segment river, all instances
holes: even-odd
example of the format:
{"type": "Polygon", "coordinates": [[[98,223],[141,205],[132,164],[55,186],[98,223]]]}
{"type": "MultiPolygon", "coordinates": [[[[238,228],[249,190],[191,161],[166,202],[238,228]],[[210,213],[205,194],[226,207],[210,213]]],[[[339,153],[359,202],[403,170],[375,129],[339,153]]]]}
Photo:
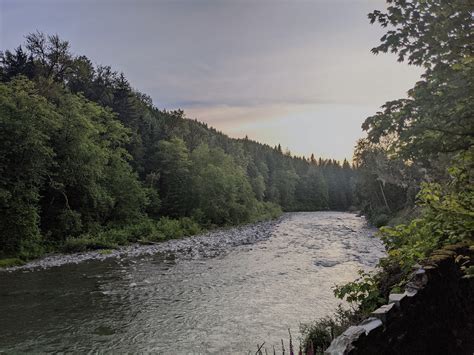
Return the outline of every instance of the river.
{"type": "Polygon", "coordinates": [[[265,342],[267,349],[281,343],[281,338],[288,339],[288,327],[297,339],[300,322],[307,322],[331,314],[340,302],[332,295],[332,286],[356,279],[358,268],[371,269],[384,254],[383,246],[362,218],[344,212],[309,212],[285,214],[279,221],[212,233],[205,236],[166,243],[154,250],[154,246],[134,249],[120,256],[63,265],[38,270],[25,268],[9,272],[0,272],[0,352],[148,352],[168,354],[245,354],[252,349],[254,354],[258,343],[265,342]]]}

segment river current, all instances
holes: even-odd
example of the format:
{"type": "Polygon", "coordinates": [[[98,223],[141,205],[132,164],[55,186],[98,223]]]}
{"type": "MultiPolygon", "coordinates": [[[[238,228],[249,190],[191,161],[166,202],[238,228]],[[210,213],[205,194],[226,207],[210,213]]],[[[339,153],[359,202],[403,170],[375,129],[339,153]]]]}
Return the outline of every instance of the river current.
{"type": "Polygon", "coordinates": [[[133,250],[118,257],[62,265],[39,270],[27,268],[9,272],[0,272],[0,352],[95,352],[147,352],[167,354],[246,354],[251,350],[255,353],[258,344],[265,342],[267,348],[281,344],[281,339],[288,339],[288,328],[292,330],[293,337],[297,339],[299,325],[331,314],[340,302],[333,295],[332,286],[356,279],[358,269],[371,269],[384,254],[382,243],[374,235],[374,230],[368,227],[364,219],[349,213],[335,212],[287,213],[276,222],[266,223],[211,233],[206,236],[171,242],[145,252],[133,250]]]}

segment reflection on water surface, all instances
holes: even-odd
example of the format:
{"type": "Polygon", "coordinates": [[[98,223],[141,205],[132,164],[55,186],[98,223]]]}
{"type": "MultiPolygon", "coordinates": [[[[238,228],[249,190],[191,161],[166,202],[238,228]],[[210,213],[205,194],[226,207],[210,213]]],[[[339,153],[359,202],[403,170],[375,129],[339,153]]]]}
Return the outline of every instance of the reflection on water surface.
{"type": "Polygon", "coordinates": [[[356,278],[358,268],[371,268],[383,254],[383,248],[363,219],[348,213],[330,212],[290,213],[271,229],[271,238],[256,243],[231,247],[227,251],[214,257],[174,258],[170,255],[145,256],[68,265],[35,272],[19,271],[0,274],[0,351],[11,352],[109,351],[134,352],[149,351],[166,354],[209,353],[246,353],[264,340],[268,346],[279,344],[281,338],[286,338],[290,327],[296,334],[300,323],[330,314],[339,302],[333,296],[331,286],[356,278]]]}

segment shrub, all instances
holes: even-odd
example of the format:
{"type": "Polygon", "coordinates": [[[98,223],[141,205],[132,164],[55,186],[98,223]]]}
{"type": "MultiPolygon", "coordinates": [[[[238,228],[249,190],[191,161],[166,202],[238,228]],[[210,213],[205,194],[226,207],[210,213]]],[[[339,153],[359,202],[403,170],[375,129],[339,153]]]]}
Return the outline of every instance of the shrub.
{"type": "Polygon", "coordinates": [[[132,224],[122,225],[110,225],[106,230],[99,230],[94,233],[98,238],[121,245],[124,245],[140,241],[155,240],[163,239],[162,234],[158,231],[157,222],[147,218],[143,218],[132,224]]]}
{"type": "Polygon", "coordinates": [[[274,219],[282,215],[282,210],[280,206],[274,203],[270,202],[262,202],[257,205],[255,215],[252,219],[252,222],[262,221],[270,219],[274,219]]]}
{"type": "Polygon", "coordinates": [[[163,235],[165,239],[169,239],[180,238],[192,235],[201,232],[201,227],[194,221],[190,218],[186,217],[178,219],[171,219],[167,217],[162,217],[157,223],[157,229],[161,235],[163,235]]]}
{"type": "Polygon", "coordinates": [[[348,212],[355,213],[359,212],[359,208],[356,206],[352,205],[348,207],[348,212]]]}
{"type": "Polygon", "coordinates": [[[10,267],[23,265],[24,263],[25,262],[18,258],[7,258],[5,259],[0,259],[0,268],[5,268],[10,267]]]}
{"type": "Polygon", "coordinates": [[[102,231],[97,234],[97,238],[104,241],[118,245],[124,245],[128,244],[129,240],[129,236],[127,232],[127,228],[125,227],[121,227],[123,228],[115,228],[102,231]]]}
{"type": "Polygon", "coordinates": [[[103,255],[107,255],[112,254],[113,250],[109,249],[101,249],[100,251],[99,249],[99,254],[103,255]]]}
{"type": "Polygon", "coordinates": [[[199,224],[192,219],[188,217],[184,217],[184,218],[179,219],[181,226],[184,231],[186,236],[189,236],[197,234],[202,232],[202,229],[199,224]]]}
{"type": "Polygon", "coordinates": [[[115,226],[105,230],[99,231],[94,234],[84,234],[77,238],[68,238],[63,244],[61,248],[63,252],[81,252],[89,250],[108,249],[112,249],[116,248],[120,245],[125,245],[135,242],[162,241],[168,239],[179,238],[194,235],[199,233],[203,230],[195,221],[190,218],[186,217],[178,219],[171,219],[167,217],[163,217],[158,221],[154,221],[150,219],[143,219],[134,224],[123,226],[115,226]]]}
{"type": "Polygon", "coordinates": [[[304,347],[304,353],[311,353],[312,348],[314,354],[323,354],[324,350],[329,346],[332,340],[343,332],[348,327],[359,322],[362,318],[361,314],[358,313],[353,310],[348,310],[344,309],[339,305],[333,317],[328,316],[317,320],[313,322],[300,325],[300,331],[302,335],[304,347]]]}
{"type": "Polygon", "coordinates": [[[390,217],[386,214],[382,213],[377,215],[373,218],[373,222],[372,222],[375,227],[379,228],[386,225],[389,221],[390,217]]]}
{"type": "Polygon", "coordinates": [[[128,242],[136,242],[140,240],[158,240],[163,239],[162,234],[158,231],[156,222],[150,219],[143,219],[137,223],[129,225],[121,229],[125,236],[128,242]]]}
{"type": "Polygon", "coordinates": [[[381,274],[375,274],[367,273],[362,270],[359,270],[359,278],[352,282],[335,287],[334,292],[335,296],[341,299],[345,299],[350,303],[358,307],[359,311],[365,314],[369,313],[385,302],[385,300],[380,291],[380,278],[381,274]]]}
{"type": "Polygon", "coordinates": [[[112,241],[104,239],[104,237],[96,237],[88,235],[84,235],[78,238],[70,238],[65,241],[62,248],[64,252],[83,252],[88,250],[109,249],[117,248],[118,244],[112,241]]]}

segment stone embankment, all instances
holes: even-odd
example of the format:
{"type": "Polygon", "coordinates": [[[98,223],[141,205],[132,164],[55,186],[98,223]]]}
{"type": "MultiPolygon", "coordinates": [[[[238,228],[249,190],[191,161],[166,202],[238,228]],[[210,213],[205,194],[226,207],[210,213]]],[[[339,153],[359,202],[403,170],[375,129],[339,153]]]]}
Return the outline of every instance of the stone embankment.
{"type": "Polygon", "coordinates": [[[474,248],[464,244],[459,244],[445,247],[433,253],[427,261],[415,271],[403,294],[390,294],[389,303],[374,311],[371,316],[356,326],[351,326],[341,335],[334,340],[326,351],[326,355],[363,354],[474,354],[474,278],[465,275],[464,270],[474,263],[474,248]]]}

